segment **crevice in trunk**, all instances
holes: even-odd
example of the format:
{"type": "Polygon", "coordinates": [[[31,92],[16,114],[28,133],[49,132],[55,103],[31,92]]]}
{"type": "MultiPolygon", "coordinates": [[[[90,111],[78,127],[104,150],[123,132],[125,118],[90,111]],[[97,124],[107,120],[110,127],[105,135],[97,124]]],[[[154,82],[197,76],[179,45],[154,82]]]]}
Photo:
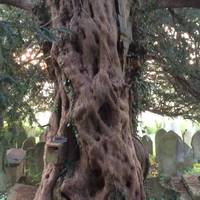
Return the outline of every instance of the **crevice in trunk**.
{"type": "Polygon", "coordinates": [[[96,57],[94,58],[93,71],[93,76],[96,76],[99,71],[99,67],[98,64],[99,66],[99,61],[98,57],[96,57]]]}
{"type": "Polygon", "coordinates": [[[105,182],[104,178],[102,174],[101,167],[96,163],[92,163],[91,170],[90,168],[89,174],[89,178],[88,185],[90,192],[90,196],[93,197],[94,197],[97,192],[103,190],[104,186],[105,186],[105,182]]]}
{"type": "Polygon", "coordinates": [[[61,196],[63,200],[72,200],[63,192],[61,192],[61,196]]]}
{"type": "Polygon", "coordinates": [[[91,16],[91,18],[94,18],[94,14],[93,10],[92,5],[93,4],[89,3],[90,12],[91,16]]]}
{"type": "Polygon", "coordinates": [[[115,116],[114,115],[116,114],[111,107],[107,102],[104,102],[100,108],[99,108],[98,112],[103,122],[109,127],[114,126],[115,124],[115,118],[114,120],[115,116]]]}

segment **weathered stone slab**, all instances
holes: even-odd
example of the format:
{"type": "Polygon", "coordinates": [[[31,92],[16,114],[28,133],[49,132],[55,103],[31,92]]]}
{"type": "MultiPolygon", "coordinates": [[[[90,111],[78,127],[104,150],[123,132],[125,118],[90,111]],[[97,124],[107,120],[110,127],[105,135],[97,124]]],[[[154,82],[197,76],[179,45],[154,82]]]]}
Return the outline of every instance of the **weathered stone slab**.
{"type": "Polygon", "coordinates": [[[14,166],[9,166],[5,168],[6,174],[9,179],[9,180],[11,184],[12,185],[13,185],[23,177],[25,176],[24,170],[25,166],[24,161],[19,164],[20,165],[14,166]]]}
{"type": "Polygon", "coordinates": [[[147,200],[153,199],[158,200],[174,200],[179,199],[179,194],[171,188],[167,187],[163,184],[162,185],[158,177],[151,177],[153,178],[148,178],[145,183],[145,187],[146,197],[147,200]]]}
{"type": "Polygon", "coordinates": [[[171,131],[167,133],[161,134],[163,134],[159,139],[158,143],[159,151],[157,151],[157,155],[159,167],[159,172],[163,174],[171,176],[172,175],[176,175],[177,173],[177,154],[179,150],[178,148],[179,148],[181,141],[181,140],[177,134],[171,131]]]}
{"type": "Polygon", "coordinates": [[[151,139],[148,135],[144,135],[142,138],[142,143],[144,146],[144,147],[149,154],[153,154],[153,143],[151,139]]]}
{"type": "Polygon", "coordinates": [[[6,200],[33,200],[37,189],[37,187],[28,185],[19,184],[15,184],[10,190],[8,194],[8,199],[6,200]]]}
{"type": "Polygon", "coordinates": [[[182,134],[183,139],[184,143],[188,145],[190,147],[191,147],[192,135],[186,128],[185,130],[182,134]]]}
{"type": "Polygon", "coordinates": [[[185,169],[189,167],[192,167],[192,151],[190,147],[186,144],[183,141],[179,135],[172,131],[170,131],[167,133],[164,131],[162,131],[157,133],[156,142],[157,147],[156,151],[157,155],[156,155],[159,166],[159,172],[169,176],[173,176],[176,175],[185,169]]]}
{"type": "Polygon", "coordinates": [[[34,137],[30,137],[28,138],[24,141],[22,145],[22,149],[27,150],[35,147],[36,144],[35,139],[34,137]]]}
{"type": "Polygon", "coordinates": [[[8,165],[18,165],[24,160],[26,155],[26,151],[22,150],[24,149],[10,148],[12,149],[8,149],[6,153],[6,158],[8,165]]]}
{"type": "Polygon", "coordinates": [[[39,176],[40,177],[42,173],[44,165],[43,157],[45,144],[44,142],[40,142],[36,144],[35,148],[31,149],[30,148],[27,152],[26,163],[26,168],[27,172],[26,174],[28,177],[28,179],[32,178],[30,176],[34,174],[35,176],[39,176]]]}
{"type": "Polygon", "coordinates": [[[193,152],[193,156],[194,162],[200,162],[200,131],[198,131],[193,135],[191,143],[193,152]]]}
{"type": "Polygon", "coordinates": [[[191,148],[190,149],[190,145],[189,147],[186,143],[183,143],[183,147],[184,155],[183,154],[184,158],[183,169],[187,168],[191,168],[193,165],[193,152],[191,148]]]}
{"type": "Polygon", "coordinates": [[[179,193],[180,197],[179,197],[180,199],[178,200],[192,200],[192,199],[189,194],[186,188],[183,183],[182,178],[181,176],[177,176],[175,177],[171,177],[171,179],[170,184],[175,191],[179,193]]]}
{"type": "Polygon", "coordinates": [[[3,169],[4,169],[5,166],[3,166],[4,164],[3,159],[4,161],[4,150],[5,152],[4,148],[5,148],[2,142],[0,142],[0,192],[4,192],[6,191],[9,184],[9,182],[8,178],[5,173],[3,169]]]}
{"type": "Polygon", "coordinates": [[[160,152],[159,154],[160,150],[161,148],[162,150],[162,141],[163,139],[162,138],[168,133],[163,129],[161,129],[157,131],[155,138],[155,144],[156,156],[157,162],[158,160],[158,163],[161,158],[160,157],[160,152]]]}
{"type": "Polygon", "coordinates": [[[198,175],[183,175],[183,182],[186,187],[188,190],[193,200],[200,200],[200,176],[198,175]]]}
{"type": "Polygon", "coordinates": [[[24,167],[25,163],[24,163],[26,155],[26,151],[22,150],[24,149],[10,148],[12,149],[8,149],[6,153],[6,160],[8,165],[7,166],[5,169],[7,176],[8,176],[11,183],[12,184],[13,184],[17,181],[22,177],[24,176],[24,167]]]}

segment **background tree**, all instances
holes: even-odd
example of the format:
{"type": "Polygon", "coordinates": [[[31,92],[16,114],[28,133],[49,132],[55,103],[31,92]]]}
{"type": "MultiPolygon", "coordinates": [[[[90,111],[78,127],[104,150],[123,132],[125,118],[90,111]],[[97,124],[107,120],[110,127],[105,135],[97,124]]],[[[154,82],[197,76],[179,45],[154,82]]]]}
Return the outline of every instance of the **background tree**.
{"type": "Polygon", "coordinates": [[[146,41],[149,43],[146,45],[147,51],[147,60],[145,64],[143,77],[149,87],[151,94],[147,97],[149,98],[144,109],[149,110],[158,114],[175,117],[176,116],[180,116],[194,120],[199,120],[199,79],[200,75],[199,60],[199,10],[191,9],[181,9],[176,10],[167,9],[163,10],[157,10],[153,12],[149,12],[147,17],[142,16],[142,22],[140,27],[143,34],[146,34],[146,41]]]}
{"type": "Polygon", "coordinates": [[[27,121],[31,124],[37,121],[35,117],[36,112],[48,109],[47,105],[51,103],[51,91],[45,92],[45,88],[51,90],[51,81],[48,80],[46,64],[42,61],[44,58],[38,42],[38,38],[47,37],[34,23],[30,17],[26,13],[10,7],[0,6],[0,13],[1,17],[0,26],[0,99],[1,127],[2,137],[7,132],[13,132],[13,137],[17,136],[17,132],[20,132],[19,128],[22,127],[22,122],[27,121]],[[3,128],[3,121],[7,123],[3,128]]]}

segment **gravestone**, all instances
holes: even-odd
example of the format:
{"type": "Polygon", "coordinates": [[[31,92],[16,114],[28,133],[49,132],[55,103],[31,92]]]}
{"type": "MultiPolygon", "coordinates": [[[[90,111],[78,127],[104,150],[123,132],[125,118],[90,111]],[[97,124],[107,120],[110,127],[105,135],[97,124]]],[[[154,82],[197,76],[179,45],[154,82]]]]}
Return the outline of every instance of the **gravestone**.
{"type": "Polygon", "coordinates": [[[160,133],[162,134],[157,142],[157,147],[158,145],[159,150],[157,150],[157,155],[160,173],[167,174],[165,175],[171,176],[176,175],[185,169],[192,166],[192,155],[191,153],[192,151],[190,147],[182,141],[181,137],[176,134],[175,132],[171,131],[167,132],[169,133],[164,132],[160,133]]]}
{"type": "Polygon", "coordinates": [[[187,168],[191,168],[193,165],[193,153],[191,147],[187,144],[183,142],[183,146],[184,156],[183,154],[184,158],[184,162],[182,166],[180,164],[180,171],[182,167],[182,171],[183,170],[187,168]]]}
{"type": "Polygon", "coordinates": [[[163,129],[161,129],[157,131],[155,138],[155,143],[156,157],[157,162],[159,162],[160,158],[161,160],[160,156],[160,152],[161,150],[159,149],[162,149],[162,143],[163,139],[162,138],[168,133],[163,129]]]}
{"type": "Polygon", "coordinates": [[[27,152],[26,165],[26,170],[27,170],[26,174],[30,180],[31,176],[32,175],[38,176],[37,177],[37,179],[40,178],[41,175],[43,170],[44,164],[43,158],[44,152],[45,143],[43,142],[38,142],[33,149],[29,149],[27,152]]]}
{"type": "Polygon", "coordinates": [[[22,149],[27,150],[34,148],[36,144],[35,142],[35,138],[34,137],[30,137],[28,138],[24,141],[22,145],[22,149]]]}
{"type": "Polygon", "coordinates": [[[30,200],[34,199],[35,194],[37,190],[37,187],[29,185],[19,184],[18,183],[16,184],[11,188],[10,189],[8,193],[8,197],[7,200],[30,200]]]}
{"type": "Polygon", "coordinates": [[[0,142],[0,192],[5,192],[9,184],[9,182],[8,178],[5,173],[4,170],[4,166],[5,168],[4,163],[4,146],[2,142],[0,142]]]}
{"type": "Polygon", "coordinates": [[[142,138],[142,143],[144,146],[144,147],[148,153],[152,155],[153,153],[153,143],[151,139],[148,135],[144,135],[142,138]]]}
{"type": "Polygon", "coordinates": [[[12,149],[8,149],[6,153],[6,158],[8,165],[13,166],[19,165],[25,158],[26,154],[26,153],[23,149],[11,148],[12,149]]]}
{"type": "Polygon", "coordinates": [[[188,145],[190,148],[191,146],[192,135],[186,128],[185,130],[182,134],[182,136],[184,143],[188,145]]]}
{"type": "Polygon", "coordinates": [[[7,164],[6,171],[7,176],[10,178],[11,184],[13,184],[17,181],[22,177],[24,176],[24,163],[26,155],[26,151],[22,150],[24,149],[10,148],[12,149],[8,149],[6,153],[6,160],[7,164]]]}
{"type": "Polygon", "coordinates": [[[181,142],[181,140],[177,134],[172,131],[171,131],[166,134],[164,134],[161,138],[159,145],[160,149],[159,147],[158,156],[159,160],[158,161],[160,174],[161,173],[171,176],[169,175],[176,175],[177,173],[177,153],[178,153],[181,142]]]}
{"type": "Polygon", "coordinates": [[[191,143],[193,152],[193,158],[194,162],[200,162],[200,131],[198,131],[193,135],[191,143]]]}
{"type": "Polygon", "coordinates": [[[199,175],[194,175],[195,174],[191,175],[183,175],[182,180],[183,178],[183,182],[189,193],[192,198],[192,200],[200,200],[200,179],[199,175]]]}
{"type": "MultiPolygon", "coordinates": [[[[150,177],[152,178],[148,178],[144,184],[145,189],[146,197],[147,200],[175,200],[179,199],[179,194],[172,188],[165,186],[165,184],[160,181],[159,177],[150,177]]],[[[187,200],[189,200],[188,198],[187,200]]]]}

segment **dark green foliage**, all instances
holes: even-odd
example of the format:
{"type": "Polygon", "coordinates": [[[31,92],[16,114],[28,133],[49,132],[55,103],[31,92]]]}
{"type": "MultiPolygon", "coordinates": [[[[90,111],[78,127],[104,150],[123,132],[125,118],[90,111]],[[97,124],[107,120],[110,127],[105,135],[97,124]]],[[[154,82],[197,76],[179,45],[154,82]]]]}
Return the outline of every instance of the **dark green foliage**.
{"type": "Polygon", "coordinates": [[[36,112],[48,109],[48,106],[51,101],[52,86],[48,79],[47,70],[44,63],[42,68],[41,63],[44,57],[41,53],[40,47],[38,43],[38,36],[44,40],[45,38],[50,39],[50,33],[46,30],[35,25],[31,17],[24,12],[8,7],[0,6],[0,16],[2,20],[0,23],[0,112],[5,122],[7,122],[8,126],[13,126],[10,124],[21,124],[22,121],[28,119],[30,123],[36,120],[34,115],[36,112]],[[27,56],[27,59],[22,59],[22,55],[27,56]]]}
{"type": "MultiPolygon", "coordinates": [[[[130,82],[131,90],[135,98],[132,104],[133,112],[137,113],[140,111],[149,110],[159,114],[164,114],[170,116],[176,116],[181,115],[187,118],[199,120],[199,108],[200,92],[199,83],[200,79],[199,58],[199,26],[200,15],[199,10],[191,9],[177,9],[173,10],[167,9],[163,10],[154,10],[154,2],[153,0],[147,10],[138,10],[137,25],[138,32],[133,34],[139,39],[136,45],[140,50],[142,46],[145,50],[145,64],[136,72],[131,76],[133,80],[130,82]]],[[[44,55],[36,59],[39,61],[35,64],[28,60],[19,63],[15,60],[27,51],[25,50],[31,48],[39,54],[41,51],[41,41],[45,41],[52,42],[60,39],[58,35],[66,36],[67,37],[71,36],[71,31],[64,27],[57,30],[48,30],[48,12],[41,19],[47,23],[40,26],[36,26],[31,17],[25,13],[9,7],[0,6],[0,13],[1,19],[0,24],[0,111],[6,121],[14,122],[23,120],[28,118],[30,122],[35,121],[34,113],[48,108],[51,102],[49,90],[45,93],[43,89],[50,84],[46,69],[42,69],[39,62],[44,59],[44,55]]],[[[70,83],[65,82],[66,89],[71,91],[70,83]]],[[[135,54],[140,53],[136,51],[135,54]]]]}
{"type": "Polygon", "coordinates": [[[143,98],[148,98],[144,101],[143,110],[149,110],[158,114],[172,116],[172,117],[180,115],[186,118],[197,120],[200,119],[199,111],[200,105],[200,73],[199,62],[200,54],[199,50],[200,40],[199,34],[200,28],[199,19],[200,21],[200,11],[193,9],[178,9],[172,10],[168,9],[160,10],[141,11],[139,30],[145,37],[141,41],[144,45],[147,51],[146,60],[143,70],[143,79],[150,87],[150,95],[146,96],[140,96],[143,98]]]}

